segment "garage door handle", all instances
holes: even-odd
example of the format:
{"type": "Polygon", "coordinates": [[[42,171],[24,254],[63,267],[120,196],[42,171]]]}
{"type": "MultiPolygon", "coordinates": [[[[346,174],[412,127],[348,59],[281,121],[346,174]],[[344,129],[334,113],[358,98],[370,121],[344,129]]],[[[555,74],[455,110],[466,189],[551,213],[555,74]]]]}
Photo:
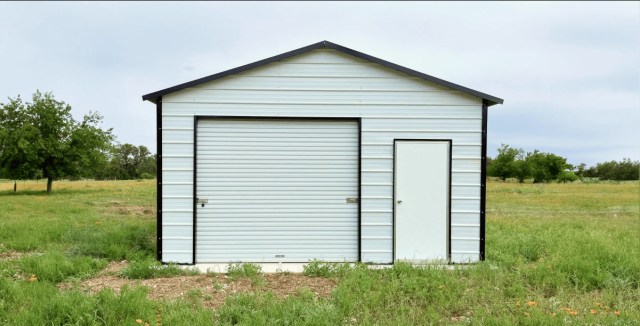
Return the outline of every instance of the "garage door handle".
{"type": "Polygon", "coordinates": [[[403,201],[401,200],[397,200],[397,204],[402,204],[403,201]]]}
{"type": "Polygon", "coordinates": [[[196,204],[201,204],[201,207],[203,207],[208,203],[208,199],[204,198],[196,198],[196,204]]]}

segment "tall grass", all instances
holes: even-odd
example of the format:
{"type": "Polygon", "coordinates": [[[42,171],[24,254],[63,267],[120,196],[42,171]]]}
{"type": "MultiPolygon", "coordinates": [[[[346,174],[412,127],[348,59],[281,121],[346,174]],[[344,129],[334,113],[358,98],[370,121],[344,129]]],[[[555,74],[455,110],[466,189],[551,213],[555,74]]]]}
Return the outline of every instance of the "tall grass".
{"type": "Polygon", "coordinates": [[[163,277],[168,277],[182,275],[196,275],[199,273],[197,269],[181,268],[174,264],[170,264],[164,265],[155,260],[145,260],[131,261],[128,266],[121,271],[121,276],[132,279],[147,279],[163,277]]]}
{"type": "MultiPolygon", "coordinates": [[[[44,190],[38,191],[34,190],[38,185],[33,182],[21,185],[23,189],[14,194],[11,190],[0,191],[0,250],[11,250],[23,252],[42,252],[50,250],[65,252],[69,255],[85,255],[113,260],[146,257],[153,257],[155,250],[155,191],[152,181],[137,182],[133,181],[110,182],[104,181],[79,181],[75,182],[59,181],[53,193],[47,194],[44,190]],[[135,214],[139,210],[147,215],[135,214]]],[[[0,184],[6,186],[8,182],[0,184]]]]}
{"type": "Polygon", "coordinates": [[[37,255],[26,257],[20,260],[19,265],[23,272],[41,281],[46,281],[54,283],[58,283],[71,277],[78,278],[85,278],[90,276],[105,267],[107,263],[105,260],[88,257],[68,257],[56,252],[37,255]]]}
{"type": "Polygon", "coordinates": [[[0,278],[0,324],[9,325],[137,325],[136,319],[154,326],[158,320],[165,325],[203,325],[212,322],[212,311],[201,308],[195,308],[185,303],[177,302],[156,302],[146,299],[146,289],[142,287],[134,288],[124,288],[118,294],[111,290],[103,290],[93,295],[88,295],[78,290],[59,291],[53,284],[46,282],[36,282],[27,284],[13,282],[6,279],[0,278]]]}
{"type": "MultiPolygon", "coordinates": [[[[640,319],[640,188],[638,183],[526,184],[492,182],[488,184],[486,262],[449,269],[417,267],[399,263],[388,269],[372,269],[364,265],[332,264],[316,261],[307,266],[304,273],[310,277],[331,277],[339,282],[331,296],[324,298],[304,289],[285,298],[266,291],[262,285],[247,293],[229,294],[224,305],[213,312],[196,300],[152,301],[146,298],[145,288],[123,289],[119,294],[107,289],[93,295],[76,289],[59,290],[56,285],[65,280],[92,277],[110,260],[129,259],[131,264],[122,274],[133,279],[184,274],[172,266],[162,267],[153,261],[155,247],[153,205],[155,196],[153,182],[58,182],[51,196],[40,190],[29,190],[29,184],[19,184],[17,196],[0,184],[0,254],[19,252],[14,258],[0,259],[0,324],[15,325],[65,324],[100,325],[134,325],[138,320],[154,325],[158,319],[165,325],[241,324],[258,325],[334,325],[339,324],[380,325],[451,324],[491,325],[531,324],[540,325],[639,325],[640,319]]],[[[230,278],[243,277],[265,280],[256,265],[235,263],[230,270],[230,278]]]]}

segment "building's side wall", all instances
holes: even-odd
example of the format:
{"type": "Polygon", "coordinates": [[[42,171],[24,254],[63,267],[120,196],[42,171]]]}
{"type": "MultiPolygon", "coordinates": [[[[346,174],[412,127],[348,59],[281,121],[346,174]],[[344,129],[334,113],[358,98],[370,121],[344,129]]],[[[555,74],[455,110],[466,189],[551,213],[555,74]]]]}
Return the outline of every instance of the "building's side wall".
{"type": "Polygon", "coordinates": [[[163,262],[192,263],[193,155],[193,140],[194,115],[314,117],[362,117],[361,206],[361,254],[363,262],[392,263],[393,233],[392,197],[393,193],[393,139],[452,139],[452,203],[451,238],[452,262],[479,261],[480,231],[480,200],[482,103],[480,99],[455,91],[331,50],[314,51],[272,64],[164,96],[162,117],[163,123],[163,262]]]}

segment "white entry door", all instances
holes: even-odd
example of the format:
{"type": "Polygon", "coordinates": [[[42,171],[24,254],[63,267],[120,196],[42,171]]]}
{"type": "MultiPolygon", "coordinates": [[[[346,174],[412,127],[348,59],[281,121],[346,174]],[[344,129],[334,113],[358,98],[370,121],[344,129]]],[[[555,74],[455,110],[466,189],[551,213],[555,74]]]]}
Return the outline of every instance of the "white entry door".
{"type": "Polygon", "coordinates": [[[394,191],[395,219],[395,259],[417,262],[433,262],[447,260],[449,249],[450,171],[451,141],[399,140],[395,143],[395,187],[394,191]]]}

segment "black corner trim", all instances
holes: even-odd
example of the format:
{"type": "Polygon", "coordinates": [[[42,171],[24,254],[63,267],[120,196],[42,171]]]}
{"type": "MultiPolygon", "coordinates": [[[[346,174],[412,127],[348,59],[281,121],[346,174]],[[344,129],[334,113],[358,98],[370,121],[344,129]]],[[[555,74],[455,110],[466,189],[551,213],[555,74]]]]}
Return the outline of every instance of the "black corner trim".
{"type": "Polygon", "coordinates": [[[156,160],[157,195],[156,201],[157,207],[156,236],[157,246],[156,250],[157,260],[162,261],[163,240],[162,237],[162,211],[163,207],[162,202],[162,99],[161,97],[156,100],[156,153],[157,151],[156,160]]]}
{"type": "Polygon", "coordinates": [[[362,118],[357,118],[358,130],[358,262],[362,262],[362,118]]]}
{"type": "Polygon", "coordinates": [[[197,176],[197,132],[198,122],[199,116],[194,116],[193,137],[193,177],[192,202],[193,206],[192,221],[193,226],[192,229],[192,264],[195,265],[196,263],[196,243],[197,229],[196,225],[197,221],[197,214],[196,216],[197,208],[196,198],[197,194],[197,182],[196,184],[197,176]]]}
{"type": "Polygon", "coordinates": [[[486,187],[487,169],[486,165],[487,141],[487,131],[488,109],[489,104],[487,101],[483,101],[482,110],[482,137],[481,160],[481,177],[480,210],[480,244],[479,248],[481,261],[485,260],[485,235],[486,213],[485,215],[486,207],[486,187]]]}
{"type": "Polygon", "coordinates": [[[387,67],[418,78],[431,82],[474,96],[481,98],[489,106],[497,104],[503,104],[504,100],[500,98],[468,88],[436,77],[410,69],[346,47],[327,41],[322,41],[304,47],[238,67],[191,81],[157,91],[142,96],[142,100],[147,100],[155,103],[160,98],[164,95],[218,79],[272,63],[314,50],[322,48],[328,48],[387,67]]]}
{"type": "Polygon", "coordinates": [[[452,221],[452,176],[453,170],[452,172],[453,149],[453,140],[448,138],[449,146],[449,156],[448,158],[449,162],[448,170],[449,168],[448,200],[448,212],[447,235],[447,247],[448,261],[451,265],[452,259],[452,231],[451,233],[452,225],[451,227],[452,221]]]}

